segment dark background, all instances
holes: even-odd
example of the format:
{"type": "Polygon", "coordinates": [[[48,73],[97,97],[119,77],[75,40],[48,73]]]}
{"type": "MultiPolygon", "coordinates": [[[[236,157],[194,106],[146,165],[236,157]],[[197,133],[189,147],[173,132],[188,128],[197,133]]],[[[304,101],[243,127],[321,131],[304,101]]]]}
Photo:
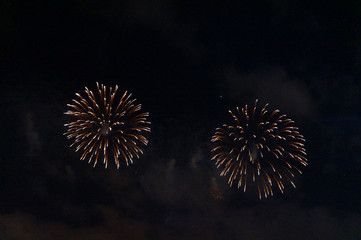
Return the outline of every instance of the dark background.
{"type": "Polygon", "coordinates": [[[357,0],[343,1],[270,0],[266,1],[243,1],[239,3],[187,4],[182,1],[13,1],[7,0],[0,5],[1,140],[0,177],[0,239],[209,239],[361,239],[361,116],[360,98],[361,82],[361,2],[357,0]],[[297,189],[287,186],[285,194],[261,200],[234,187],[229,188],[225,179],[210,160],[211,138],[216,128],[229,120],[227,110],[253,103],[258,98],[262,104],[270,103],[269,109],[278,109],[294,120],[305,138],[309,165],[296,180],[297,189]],[[108,86],[118,85],[122,91],[129,90],[149,113],[153,128],[144,155],[128,168],[123,162],[118,171],[112,162],[107,170],[100,164],[95,167],[79,160],[80,154],[68,147],[71,142],[63,136],[64,125],[69,119],[63,114],[76,92],[84,94],[84,86],[95,90],[97,81],[108,86]]]}

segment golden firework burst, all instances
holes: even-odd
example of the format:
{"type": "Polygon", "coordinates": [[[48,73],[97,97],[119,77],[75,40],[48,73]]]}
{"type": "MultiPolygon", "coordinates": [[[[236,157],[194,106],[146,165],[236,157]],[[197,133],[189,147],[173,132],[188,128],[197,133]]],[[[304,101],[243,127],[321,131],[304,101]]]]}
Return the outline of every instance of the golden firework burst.
{"type": "Polygon", "coordinates": [[[97,163],[98,159],[102,158],[106,168],[107,167],[109,155],[113,156],[117,169],[120,164],[120,159],[124,159],[127,165],[133,162],[133,157],[139,157],[142,152],[141,144],[147,145],[148,141],[142,133],[150,131],[150,122],[146,120],[150,113],[145,112],[141,112],[141,104],[135,104],[136,99],[132,99],[130,94],[128,94],[126,90],[119,100],[116,94],[119,86],[115,85],[114,91],[111,86],[108,91],[106,86],[97,84],[97,95],[85,87],[86,96],[84,97],[77,93],[78,100],[74,99],[72,104],[66,104],[70,109],[65,114],[74,118],[74,121],[66,124],[67,130],[64,134],[69,139],[74,139],[74,142],[69,147],[76,146],[76,151],[83,150],[81,160],[88,158],[89,164],[94,158],[94,168],[97,163]]]}
{"type": "Polygon", "coordinates": [[[259,198],[266,197],[273,194],[272,186],[276,185],[281,192],[284,193],[284,182],[287,181],[294,187],[296,187],[293,179],[296,173],[302,174],[300,167],[307,166],[306,151],[304,147],[305,138],[299,133],[293,121],[277,110],[270,112],[266,110],[268,103],[261,109],[257,108],[257,101],[256,99],[254,107],[250,112],[246,104],[241,110],[237,107],[235,112],[229,111],[233,119],[233,123],[229,125],[225,124],[221,127],[217,128],[212,140],[216,146],[212,149],[213,155],[212,160],[216,160],[216,166],[224,168],[221,172],[222,176],[230,173],[228,183],[232,186],[233,182],[237,181],[238,188],[242,186],[245,192],[247,187],[247,182],[255,182],[257,186],[259,198]]]}

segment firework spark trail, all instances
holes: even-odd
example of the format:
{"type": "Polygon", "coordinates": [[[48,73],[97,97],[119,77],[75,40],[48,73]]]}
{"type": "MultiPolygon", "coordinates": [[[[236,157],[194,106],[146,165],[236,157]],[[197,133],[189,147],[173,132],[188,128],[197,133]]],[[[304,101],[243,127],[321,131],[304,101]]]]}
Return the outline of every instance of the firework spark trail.
{"type": "Polygon", "coordinates": [[[284,182],[287,181],[294,187],[296,187],[292,180],[295,176],[294,173],[302,174],[300,167],[307,166],[306,151],[304,147],[305,138],[299,133],[292,120],[281,114],[279,109],[269,113],[266,109],[268,105],[267,103],[262,109],[257,108],[257,104],[258,100],[256,100],[253,110],[249,110],[246,104],[241,110],[237,107],[235,112],[229,111],[233,119],[233,125],[224,124],[221,128],[217,128],[212,140],[216,146],[212,149],[213,155],[212,160],[216,160],[216,166],[223,168],[221,172],[222,176],[229,174],[228,183],[232,186],[233,182],[236,181],[239,189],[242,185],[245,192],[247,188],[247,183],[252,182],[256,182],[259,198],[262,198],[262,194],[266,198],[273,193],[272,187],[277,186],[282,193],[284,192],[284,182]]]}
{"type": "Polygon", "coordinates": [[[76,146],[76,151],[84,150],[80,160],[88,159],[89,164],[94,157],[94,168],[97,163],[99,158],[103,157],[105,168],[107,168],[109,156],[112,155],[117,166],[119,168],[121,158],[124,159],[127,165],[133,163],[134,156],[138,158],[143,152],[139,144],[147,145],[148,141],[143,135],[143,132],[150,132],[150,122],[146,120],[149,115],[147,112],[141,113],[141,104],[134,105],[135,99],[131,99],[131,95],[126,91],[118,101],[116,100],[117,84],[114,90],[110,87],[107,93],[107,86],[97,84],[97,93],[95,94],[85,86],[86,98],[77,93],[78,100],[74,99],[72,104],[66,104],[71,109],[64,113],[65,114],[74,117],[75,121],[65,124],[67,130],[64,134],[69,139],[74,138],[74,142],[69,147],[76,146]]]}

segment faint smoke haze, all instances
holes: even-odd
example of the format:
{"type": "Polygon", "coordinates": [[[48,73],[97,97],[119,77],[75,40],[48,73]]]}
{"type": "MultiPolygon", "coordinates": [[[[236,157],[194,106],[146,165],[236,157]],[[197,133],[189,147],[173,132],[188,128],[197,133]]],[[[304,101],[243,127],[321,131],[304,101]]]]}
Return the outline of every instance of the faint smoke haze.
{"type": "Polygon", "coordinates": [[[25,129],[25,134],[28,145],[28,153],[29,155],[33,155],[37,153],[41,150],[41,145],[40,138],[38,133],[35,129],[34,122],[33,118],[34,118],[32,113],[30,112],[26,114],[24,119],[25,125],[24,123],[25,129]]]}
{"type": "Polygon", "coordinates": [[[290,77],[284,69],[279,67],[275,67],[261,71],[248,74],[243,74],[237,73],[234,69],[230,68],[225,72],[225,76],[227,84],[229,97],[234,101],[241,106],[246,104],[253,106],[255,99],[259,99],[261,105],[266,103],[270,104],[269,108],[278,109],[282,112],[291,113],[298,116],[307,117],[315,113],[316,109],[312,102],[311,96],[307,87],[306,84],[294,78],[290,77]]]}

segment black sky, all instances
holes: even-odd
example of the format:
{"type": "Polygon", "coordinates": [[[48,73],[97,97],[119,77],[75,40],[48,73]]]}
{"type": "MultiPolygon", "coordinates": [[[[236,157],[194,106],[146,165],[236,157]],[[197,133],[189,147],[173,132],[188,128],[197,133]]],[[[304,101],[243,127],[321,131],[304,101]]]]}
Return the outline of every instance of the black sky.
{"type": "Polygon", "coordinates": [[[361,239],[361,137],[361,1],[297,1],[293,0],[243,1],[238,3],[190,4],[180,1],[87,1],[75,0],[71,1],[3,1],[0,7],[0,79],[2,111],[0,174],[0,239],[275,239],[361,239]],[[295,121],[306,141],[309,165],[296,180],[297,188],[264,200],[228,186],[226,180],[210,160],[211,138],[216,128],[229,120],[228,109],[253,103],[256,98],[262,103],[270,103],[270,109],[279,109],[295,121]],[[95,81],[130,91],[150,114],[152,129],[144,155],[128,168],[124,163],[118,171],[112,164],[106,171],[101,164],[94,168],[82,161],[63,134],[64,124],[69,120],[63,113],[76,92],[83,93],[85,86],[96,89],[95,81]]]}

